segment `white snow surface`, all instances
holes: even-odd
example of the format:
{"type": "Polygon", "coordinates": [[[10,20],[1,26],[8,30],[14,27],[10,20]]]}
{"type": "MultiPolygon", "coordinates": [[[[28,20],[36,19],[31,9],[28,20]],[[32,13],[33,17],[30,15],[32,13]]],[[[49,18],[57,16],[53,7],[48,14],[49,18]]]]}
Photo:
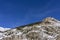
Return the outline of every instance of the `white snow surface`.
{"type": "Polygon", "coordinates": [[[10,30],[10,28],[6,28],[0,27],[0,31],[3,31],[10,30]]]}

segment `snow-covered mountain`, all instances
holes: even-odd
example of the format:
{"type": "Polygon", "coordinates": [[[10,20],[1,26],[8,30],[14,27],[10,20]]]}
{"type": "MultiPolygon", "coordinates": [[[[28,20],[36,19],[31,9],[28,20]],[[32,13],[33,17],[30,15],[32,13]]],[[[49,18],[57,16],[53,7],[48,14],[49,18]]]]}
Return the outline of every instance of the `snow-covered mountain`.
{"type": "Polygon", "coordinates": [[[7,28],[0,28],[0,32],[1,30],[0,35],[0,40],[60,40],[60,21],[55,19],[51,17],[48,17],[46,18],[40,22],[38,22],[26,25],[17,27],[13,29],[7,28]],[[8,30],[7,31],[7,29],[8,29],[8,30]],[[5,30],[6,30],[6,31],[5,32],[5,30]]]}

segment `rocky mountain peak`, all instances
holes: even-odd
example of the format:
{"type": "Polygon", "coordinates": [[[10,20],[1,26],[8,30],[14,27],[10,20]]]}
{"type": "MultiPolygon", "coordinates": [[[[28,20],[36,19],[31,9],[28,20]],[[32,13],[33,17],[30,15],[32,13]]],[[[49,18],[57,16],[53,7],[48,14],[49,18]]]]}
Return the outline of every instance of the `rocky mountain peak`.
{"type": "Polygon", "coordinates": [[[50,17],[48,17],[44,19],[41,23],[39,22],[32,24],[22,26],[16,27],[16,28],[5,31],[2,33],[0,33],[0,40],[60,40],[60,21],[56,20],[57,19],[50,17]]]}
{"type": "Polygon", "coordinates": [[[44,19],[43,22],[60,22],[58,20],[52,17],[48,17],[44,19]]]}

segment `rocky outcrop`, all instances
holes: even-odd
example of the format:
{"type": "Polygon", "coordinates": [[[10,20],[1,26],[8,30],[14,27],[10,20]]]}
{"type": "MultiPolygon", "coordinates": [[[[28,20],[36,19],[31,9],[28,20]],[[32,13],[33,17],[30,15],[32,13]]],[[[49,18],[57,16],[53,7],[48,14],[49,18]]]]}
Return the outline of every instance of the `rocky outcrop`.
{"type": "Polygon", "coordinates": [[[60,40],[60,21],[57,20],[51,17],[47,17],[47,18],[40,22],[35,23],[22,26],[18,27],[14,29],[12,29],[5,31],[4,32],[0,34],[0,40],[60,40]]]}

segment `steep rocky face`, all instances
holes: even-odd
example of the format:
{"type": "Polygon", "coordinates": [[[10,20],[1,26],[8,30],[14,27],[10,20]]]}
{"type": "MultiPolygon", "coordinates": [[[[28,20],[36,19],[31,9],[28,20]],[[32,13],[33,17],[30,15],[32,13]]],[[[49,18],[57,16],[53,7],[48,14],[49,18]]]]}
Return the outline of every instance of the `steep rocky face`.
{"type": "Polygon", "coordinates": [[[27,25],[18,27],[14,29],[12,29],[2,32],[0,32],[1,33],[0,38],[0,40],[60,40],[60,21],[57,20],[53,18],[49,17],[45,19],[41,22],[39,22],[27,25]]]}

